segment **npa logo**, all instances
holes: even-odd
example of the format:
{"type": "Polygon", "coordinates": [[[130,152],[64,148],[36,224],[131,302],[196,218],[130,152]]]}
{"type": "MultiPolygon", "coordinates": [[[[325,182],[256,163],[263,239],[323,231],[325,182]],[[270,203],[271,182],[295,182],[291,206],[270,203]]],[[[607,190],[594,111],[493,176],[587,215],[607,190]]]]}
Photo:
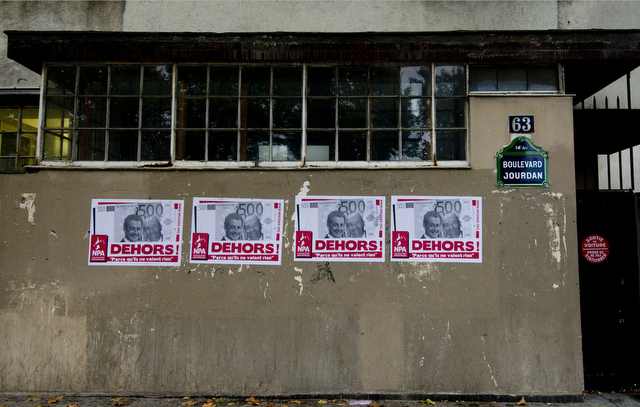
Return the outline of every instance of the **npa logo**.
{"type": "Polygon", "coordinates": [[[407,231],[392,231],[392,258],[409,258],[409,235],[407,231]]]}
{"type": "Polygon", "coordinates": [[[107,262],[107,251],[108,235],[91,235],[91,243],[90,262],[107,262]]]}
{"type": "Polygon", "coordinates": [[[295,257],[300,258],[311,258],[312,256],[311,246],[312,238],[312,231],[296,231],[296,246],[295,257]]]}
{"type": "Polygon", "coordinates": [[[207,233],[193,233],[192,238],[192,247],[191,260],[208,260],[208,254],[207,252],[209,236],[207,233]]]}

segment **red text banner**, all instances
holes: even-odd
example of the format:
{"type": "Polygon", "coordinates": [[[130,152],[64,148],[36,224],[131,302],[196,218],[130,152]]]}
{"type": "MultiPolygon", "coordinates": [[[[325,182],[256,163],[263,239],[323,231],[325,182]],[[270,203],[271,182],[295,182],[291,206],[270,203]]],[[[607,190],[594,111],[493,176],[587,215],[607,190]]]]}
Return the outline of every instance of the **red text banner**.
{"type": "Polygon", "coordinates": [[[294,253],[296,261],[315,261],[374,262],[383,262],[385,250],[385,196],[296,196],[295,218],[296,230],[294,253]]]}
{"type": "Polygon", "coordinates": [[[93,199],[91,213],[89,260],[88,265],[135,265],[180,266],[181,236],[183,217],[183,201],[179,200],[98,199],[93,199]]]}
{"type": "Polygon", "coordinates": [[[191,230],[190,263],[230,264],[248,264],[281,265],[282,252],[283,200],[220,198],[194,198],[191,230]]]}
{"type": "Polygon", "coordinates": [[[482,263],[482,197],[422,196],[392,196],[392,217],[391,224],[392,232],[391,261],[457,262],[482,263]]]}

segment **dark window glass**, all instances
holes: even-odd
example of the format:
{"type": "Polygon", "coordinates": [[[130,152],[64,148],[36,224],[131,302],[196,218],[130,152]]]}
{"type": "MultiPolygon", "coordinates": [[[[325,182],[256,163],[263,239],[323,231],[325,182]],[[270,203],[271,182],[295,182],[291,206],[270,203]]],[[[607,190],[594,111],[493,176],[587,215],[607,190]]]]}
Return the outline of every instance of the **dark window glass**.
{"type": "Polygon", "coordinates": [[[105,161],[105,130],[95,130],[83,129],[78,131],[77,132],[77,159],[83,161],[105,161]]]}
{"type": "Polygon", "coordinates": [[[402,99],[402,124],[401,122],[403,128],[427,128],[431,126],[431,99],[402,99]]]}
{"type": "Polygon", "coordinates": [[[273,133],[272,150],[272,161],[299,161],[301,158],[301,132],[279,132],[277,133],[273,133]]]}
{"type": "Polygon", "coordinates": [[[111,98],[110,103],[110,116],[109,127],[116,128],[138,128],[139,108],[139,98],[111,98]]]}
{"type": "Polygon", "coordinates": [[[15,156],[17,153],[17,133],[2,133],[0,136],[0,156],[15,156]]]}
{"type": "Polygon", "coordinates": [[[341,161],[363,161],[367,159],[366,154],[367,143],[366,142],[367,136],[366,132],[348,132],[340,131],[338,138],[338,159],[341,161]]]}
{"type": "Polygon", "coordinates": [[[107,66],[79,66],[79,73],[78,94],[83,95],[107,95],[108,71],[107,66]]]}
{"type": "Polygon", "coordinates": [[[74,110],[74,99],[66,97],[48,97],[45,101],[45,127],[69,127],[72,125],[72,121],[74,110]]]}
{"type": "Polygon", "coordinates": [[[43,153],[44,159],[51,160],[70,160],[72,152],[71,145],[71,140],[69,132],[63,131],[46,131],[44,134],[44,149],[43,153]]]}
{"type": "Polygon", "coordinates": [[[76,127],[99,127],[101,128],[106,127],[107,107],[107,97],[78,97],[78,105],[76,119],[76,127]]]}
{"type": "Polygon", "coordinates": [[[402,94],[406,96],[431,96],[431,70],[429,66],[414,66],[412,67],[401,67],[402,94]]]}
{"type": "Polygon", "coordinates": [[[465,119],[465,99],[443,98],[438,98],[436,101],[436,128],[441,128],[464,127],[465,119]]]}
{"type": "Polygon", "coordinates": [[[187,131],[181,130],[176,132],[176,159],[181,160],[201,161],[204,160],[205,154],[205,144],[206,138],[204,131],[187,131]]]}
{"type": "Polygon", "coordinates": [[[371,94],[375,96],[393,95],[397,95],[399,94],[398,90],[399,80],[397,67],[376,67],[371,69],[371,94]]]}
{"type": "Polygon", "coordinates": [[[237,128],[238,106],[238,101],[235,99],[209,99],[209,128],[237,128]]]}
{"type": "Polygon", "coordinates": [[[558,82],[558,75],[557,68],[554,66],[541,67],[533,67],[529,68],[529,90],[536,91],[556,91],[559,89],[558,82]]]}
{"type": "Polygon", "coordinates": [[[470,91],[497,91],[498,87],[497,72],[495,67],[470,67],[470,91]]]}
{"type": "Polygon", "coordinates": [[[335,132],[307,132],[306,159],[308,161],[335,161],[335,132]]]}
{"type": "Polygon", "coordinates": [[[47,70],[47,89],[46,91],[48,95],[73,95],[75,90],[76,68],[75,66],[49,66],[47,70]]]}
{"type": "Polygon", "coordinates": [[[237,161],[237,145],[238,137],[237,132],[209,132],[209,138],[208,161],[237,161]]]}
{"type": "Polygon", "coordinates": [[[367,67],[338,67],[338,76],[339,80],[338,85],[338,94],[342,96],[362,96],[367,94],[367,67]]]}
{"type": "Polygon", "coordinates": [[[273,96],[301,96],[302,88],[302,68],[273,68],[273,96]]]}
{"type": "Polygon", "coordinates": [[[241,94],[248,96],[266,96],[270,95],[270,67],[243,67],[241,73],[242,90],[241,94]]]}
{"type": "Polygon", "coordinates": [[[334,68],[326,67],[309,67],[307,70],[307,96],[313,97],[314,96],[334,96],[336,93],[336,74],[334,68]]]}
{"type": "Polygon", "coordinates": [[[523,91],[527,90],[527,82],[526,69],[522,67],[502,67],[498,69],[499,90],[504,91],[523,91]]]}
{"type": "Polygon", "coordinates": [[[178,67],[178,85],[179,95],[192,96],[202,96],[206,95],[207,73],[207,67],[186,67],[178,67]]]}
{"type": "Polygon", "coordinates": [[[350,98],[348,99],[339,99],[338,104],[338,126],[341,128],[363,128],[367,127],[367,111],[366,109],[367,99],[360,99],[350,98]]]}
{"type": "Polygon", "coordinates": [[[431,160],[431,131],[402,131],[402,157],[403,161],[431,160]]]}
{"type": "Polygon", "coordinates": [[[141,135],[141,161],[153,161],[157,160],[162,161],[168,161],[170,158],[170,138],[171,134],[170,131],[143,131],[141,135]]]}
{"type": "Polygon", "coordinates": [[[137,161],[138,141],[138,131],[109,131],[109,161],[137,161]]]}
{"type": "Polygon", "coordinates": [[[465,96],[466,81],[465,66],[435,66],[435,96],[465,96]]]}
{"type": "Polygon", "coordinates": [[[205,113],[206,99],[190,99],[182,98],[178,100],[178,107],[177,128],[204,128],[206,124],[205,117],[205,113]]]}
{"type": "Polygon", "coordinates": [[[466,156],[466,131],[462,130],[437,131],[436,135],[436,160],[464,160],[466,156]]]}
{"type": "Polygon", "coordinates": [[[334,99],[307,99],[307,128],[335,128],[336,122],[335,112],[336,112],[334,99]]]}
{"type": "Polygon", "coordinates": [[[142,110],[142,128],[170,128],[171,124],[171,99],[165,98],[144,98],[142,101],[143,105],[142,110]]]}
{"type": "Polygon", "coordinates": [[[269,128],[269,123],[270,119],[269,115],[270,107],[270,103],[269,99],[265,98],[261,98],[257,99],[248,99],[246,102],[247,107],[246,114],[246,128],[269,128]]]}
{"type": "Polygon", "coordinates": [[[371,102],[372,107],[371,110],[371,123],[374,128],[398,128],[398,99],[372,99],[371,102]]]}
{"type": "Polygon", "coordinates": [[[238,96],[238,89],[239,71],[238,67],[212,67],[210,70],[210,96],[238,96]]]}
{"type": "Polygon", "coordinates": [[[140,76],[141,70],[139,66],[114,66],[111,68],[110,89],[110,95],[140,95],[140,76]]]}
{"type": "Polygon", "coordinates": [[[273,128],[302,128],[302,99],[273,99],[273,128]]]}
{"type": "Polygon", "coordinates": [[[399,161],[398,144],[398,131],[373,131],[371,137],[371,160],[378,161],[399,161]]]}
{"type": "Polygon", "coordinates": [[[157,96],[164,95],[170,96],[172,92],[172,65],[159,65],[157,66],[145,66],[143,69],[143,82],[144,80],[143,89],[143,95],[155,95],[157,96]]]}
{"type": "Polygon", "coordinates": [[[269,132],[246,132],[246,156],[245,160],[250,161],[270,161],[269,146],[269,132]]]}

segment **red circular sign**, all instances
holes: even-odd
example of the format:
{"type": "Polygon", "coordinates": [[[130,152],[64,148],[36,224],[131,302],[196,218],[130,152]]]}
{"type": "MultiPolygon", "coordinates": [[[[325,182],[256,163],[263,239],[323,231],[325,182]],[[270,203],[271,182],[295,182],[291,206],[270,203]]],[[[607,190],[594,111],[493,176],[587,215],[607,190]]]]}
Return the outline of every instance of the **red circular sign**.
{"type": "Polygon", "coordinates": [[[609,245],[606,239],[599,235],[593,234],[588,236],[582,241],[581,248],[582,255],[585,259],[591,263],[596,264],[603,262],[607,258],[609,254],[609,245]]]}

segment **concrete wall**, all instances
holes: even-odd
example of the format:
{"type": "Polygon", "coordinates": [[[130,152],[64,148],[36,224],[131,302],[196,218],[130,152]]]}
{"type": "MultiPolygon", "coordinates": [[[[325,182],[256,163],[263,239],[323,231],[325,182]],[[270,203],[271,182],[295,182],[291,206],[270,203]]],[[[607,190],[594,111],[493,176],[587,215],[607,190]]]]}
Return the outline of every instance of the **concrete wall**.
{"type": "MultiPolygon", "coordinates": [[[[222,394],[368,393],[579,394],[583,387],[580,329],[571,97],[471,97],[470,104],[471,169],[383,170],[253,170],[237,171],[138,170],[126,171],[78,170],[44,170],[34,174],[0,175],[0,290],[0,389],[7,391],[68,391],[97,393],[222,394]],[[88,236],[91,198],[184,199],[187,208],[195,196],[285,198],[284,257],[281,267],[190,265],[184,248],[181,267],[87,267],[88,236]],[[386,195],[389,203],[391,195],[467,195],[483,197],[483,263],[294,263],[292,249],[294,196],[303,191],[306,180],[312,195],[386,195]],[[532,140],[549,153],[550,189],[497,189],[494,154],[511,141],[506,123],[509,114],[535,114],[536,130],[532,140]]],[[[187,210],[183,225],[190,225],[191,213],[187,210]]]]}

